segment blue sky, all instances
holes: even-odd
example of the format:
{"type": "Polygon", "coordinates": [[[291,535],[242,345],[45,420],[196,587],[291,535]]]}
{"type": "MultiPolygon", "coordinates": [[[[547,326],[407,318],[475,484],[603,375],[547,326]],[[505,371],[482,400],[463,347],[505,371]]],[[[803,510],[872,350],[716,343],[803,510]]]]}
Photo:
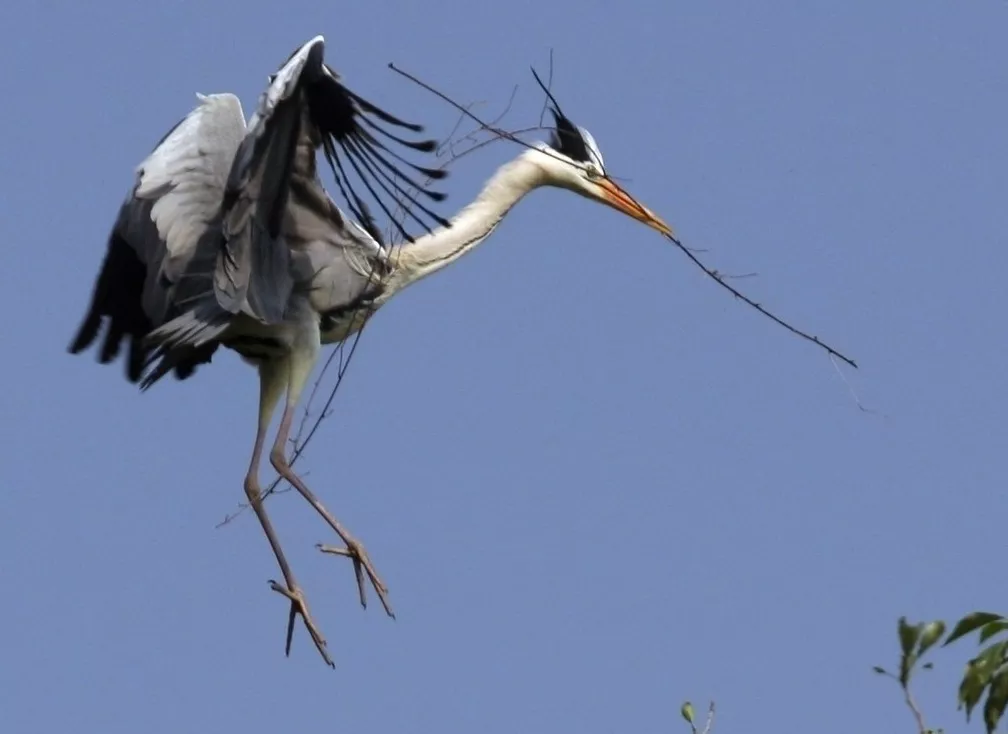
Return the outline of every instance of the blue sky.
{"type": "MultiPolygon", "coordinates": [[[[0,274],[6,353],[1,366],[5,469],[0,555],[6,602],[0,606],[0,706],[8,732],[350,731],[363,732],[675,732],[680,701],[719,702],[718,731],[912,731],[896,689],[869,671],[894,659],[896,617],[952,617],[977,608],[1006,608],[989,575],[1004,516],[1005,297],[1008,167],[1008,4],[895,0],[891,2],[549,3],[377,2],[53,3],[8,2],[0,11],[6,111],[0,120],[5,265],[0,274]],[[759,273],[736,283],[755,298],[857,358],[863,369],[843,372],[871,413],[860,411],[828,358],[728,297],[652,231],[563,191],[536,191],[480,250],[390,302],[364,336],[334,409],[302,463],[309,484],[364,543],[389,586],[398,621],[357,605],[350,566],[313,550],[332,535],[292,493],[270,501],[272,517],[338,665],[327,670],[299,628],[290,659],[282,656],[286,603],[266,587],[279,571],[252,515],[214,527],[238,502],[255,428],[257,376],[231,354],[183,385],[168,379],[143,396],[114,369],[64,352],[88,300],[110,225],[136,165],[201,92],[236,91],[249,111],[268,76],[298,44],[320,32],[328,38],[328,61],[362,94],[444,136],[456,119],[450,108],[385,68],[393,60],[461,100],[500,105],[521,84],[508,124],[533,124],[541,103],[527,68],[556,56],[554,89],[567,114],[593,132],[613,173],[724,273],[759,273]]],[[[918,690],[932,725],[962,731],[953,691],[966,649],[944,653],[918,690]]],[[[445,211],[460,208],[515,147],[501,145],[458,162],[445,211]]]]}

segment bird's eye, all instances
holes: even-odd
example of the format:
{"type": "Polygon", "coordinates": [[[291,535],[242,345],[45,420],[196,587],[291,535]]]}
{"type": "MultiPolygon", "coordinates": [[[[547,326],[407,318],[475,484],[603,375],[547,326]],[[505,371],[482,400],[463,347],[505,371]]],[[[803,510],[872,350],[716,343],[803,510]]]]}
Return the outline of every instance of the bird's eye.
{"type": "Polygon", "coordinates": [[[601,178],[603,174],[599,168],[593,163],[588,163],[585,167],[585,171],[588,178],[592,179],[596,179],[601,178]]]}

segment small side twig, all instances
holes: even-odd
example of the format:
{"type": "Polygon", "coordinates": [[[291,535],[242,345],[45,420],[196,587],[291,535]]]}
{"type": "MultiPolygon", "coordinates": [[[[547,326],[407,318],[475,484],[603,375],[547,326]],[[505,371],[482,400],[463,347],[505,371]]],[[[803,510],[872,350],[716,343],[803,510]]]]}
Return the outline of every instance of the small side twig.
{"type": "MultiPolygon", "coordinates": [[[[553,73],[554,69],[553,50],[551,47],[549,57],[549,68],[546,86],[547,91],[552,90],[553,73]]],[[[544,96],[543,104],[539,118],[539,125],[542,126],[545,115],[548,108],[549,97],[548,94],[544,96]]]]}
{"type": "Polygon", "coordinates": [[[710,734],[713,724],[715,712],[715,702],[712,700],[709,705],[706,722],[702,730],[698,730],[694,720],[694,712],[692,704],[688,701],[683,704],[680,710],[682,716],[690,726],[691,730],[691,734],[710,734]]]}
{"type": "Polygon", "coordinates": [[[705,726],[701,734],[710,734],[712,727],[714,719],[715,711],[715,704],[712,700],[709,705],[708,714],[705,726]]]}
{"type": "Polygon", "coordinates": [[[903,680],[899,677],[880,667],[877,666],[872,669],[878,674],[891,679],[897,683],[903,691],[904,697],[904,701],[913,716],[917,726],[918,734],[932,734],[932,731],[926,724],[924,716],[913,695],[909,683],[909,679],[903,680]]]}
{"type": "MultiPolygon", "coordinates": [[[[865,413],[874,414],[878,414],[877,410],[868,408],[863,404],[860,398],[832,355],[829,355],[834,368],[847,388],[854,402],[859,410],[865,413]]],[[[888,417],[884,412],[882,417],[888,417]]]]}
{"type": "Polygon", "coordinates": [[[922,712],[916,702],[908,684],[903,688],[905,701],[908,707],[911,711],[918,727],[919,734],[929,734],[930,730],[927,726],[922,712]]]}

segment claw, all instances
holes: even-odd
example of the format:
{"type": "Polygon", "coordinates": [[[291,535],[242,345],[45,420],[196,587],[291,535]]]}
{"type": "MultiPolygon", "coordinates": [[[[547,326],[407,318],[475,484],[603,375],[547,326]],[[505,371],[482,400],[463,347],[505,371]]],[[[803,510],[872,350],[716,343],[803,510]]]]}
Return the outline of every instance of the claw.
{"type": "Polygon", "coordinates": [[[308,610],[306,601],[300,588],[296,587],[290,589],[274,580],[270,580],[269,584],[271,589],[287,598],[291,603],[286,635],[285,653],[289,657],[292,642],[293,630],[296,617],[300,614],[309,633],[319,653],[330,667],[335,668],[335,664],[328,652],[326,642],[312,620],[308,610]]]}
{"type": "Polygon", "coordinates": [[[366,609],[367,603],[365,576],[365,572],[376,592],[388,616],[395,619],[395,615],[387,598],[388,590],[371,563],[369,557],[361,544],[352,538],[345,538],[348,547],[336,547],[319,543],[315,546],[323,553],[345,556],[353,561],[361,605],[366,609]]]}

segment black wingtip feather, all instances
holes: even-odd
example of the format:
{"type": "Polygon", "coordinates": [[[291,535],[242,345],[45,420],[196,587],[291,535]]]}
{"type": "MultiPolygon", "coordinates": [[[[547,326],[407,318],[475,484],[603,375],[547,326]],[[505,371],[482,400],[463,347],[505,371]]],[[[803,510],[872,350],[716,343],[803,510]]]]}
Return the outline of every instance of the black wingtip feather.
{"type": "Polygon", "coordinates": [[[386,122],[415,132],[422,132],[425,128],[419,124],[406,122],[394,116],[358,95],[348,88],[342,87],[352,100],[358,103],[363,111],[372,114],[386,122]]]}
{"type": "Polygon", "coordinates": [[[127,332],[121,321],[113,320],[111,321],[99,354],[99,362],[102,364],[107,364],[111,362],[118,356],[120,348],[121,341],[127,332]]]}
{"type": "MultiPolygon", "coordinates": [[[[146,268],[134,249],[116,230],[109,237],[106,254],[86,316],[68,350],[72,354],[82,353],[102,337],[97,357],[100,364],[113,363],[122,351],[123,342],[127,340],[127,356],[124,367],[125,376],[130,383],[139,383],[149,359],[149,349],[144,344],[144,338],[154,326],[143,309],[143,290],[146,277],[146,268]]],[[[209,357],[216,345],[211,348],[188,355],[176,365],[176,372],[181,380],[192,374],[198,364],[210,361],[209,357]]]]}
{"type": "MultiPolygon", "coordinates": [[[[359,119],[370,128],[380,133],[384,136],[402,145],[421,152],[435,152],[439,144],[437,140],[431,139],[420,141],[409,141],[390,132],[374,121],[365,116],[359,119]]],[[[380,144],[372,138],[368,138],[376,144],[380,144]]]]}
{"type": "Polygon", "coordinates": [[[411,210],[415,207],[432,222],[442,226],[450,226],[445,218],[419,204],[416,197],[421,196],[440,203],[447,197],[444,193],[430,190],[407,176],[402,169],[381,154],[383,150],[405,166],[433,180],[443,180],[448,174],[443,170],[420,166],[408,161],[373,136],[363,125],[406,148],[429,154],[437,150],[436,140],[408,141],[382,128],[375,120],[420,133],[424,127],[398,118],[351,91],[331,74],[323,74],[306,85],[306,97],[313,121],[323,134],[323,150],[341,193],[354,214],[369,232],[375,227],[366,206],[351,181],[341,159],[349,163],[359,181],[402,236],[408,240],[414,239],[392,214],[386,198],[392,200],[392,206],[401,206],[405,214],[429,232],[432,227],[411,210]]]}
{"type": "Polygon", "coordinates": [[[92,304],[75,337],[68,348],[69,354],[77,354],[86,349],[91,345],[97,336],[101,325],[101,317],[92,304]]]}
{"type": "Polygon", "coordinates": [[[416,170],[434,180],[440,180],[446,178],[447,172],[443,169],[434,169],[417,167],[416,170]]]}
{"type": "MultiPolygon", "coordinates": [[[[412,204],[435,221],[441,222],[441,217],[417,201],[417,196],[407,191],[384,170],[376,167],[375,161],[402,177],[407,183],[429,198],[435,198],[438,192],[431,192],[405,176],[375,151],[369,150],[358,141],[349,138],[340,142],[348,154],[349,160],[371,194],[378,200],[377,194],[358,167],[358,161],[364,166],[384,192],[395,199],[397,194],[404,197],[412,204]],[[396,190],[394,194],[389,186],[396,190]]],[[[423,226],[428,227],[410,208],[404,208],[405,214],[423,226]]],[[[392,218],[391,213],[379,199],[380,204],[385,212],[392,218]]]]}

